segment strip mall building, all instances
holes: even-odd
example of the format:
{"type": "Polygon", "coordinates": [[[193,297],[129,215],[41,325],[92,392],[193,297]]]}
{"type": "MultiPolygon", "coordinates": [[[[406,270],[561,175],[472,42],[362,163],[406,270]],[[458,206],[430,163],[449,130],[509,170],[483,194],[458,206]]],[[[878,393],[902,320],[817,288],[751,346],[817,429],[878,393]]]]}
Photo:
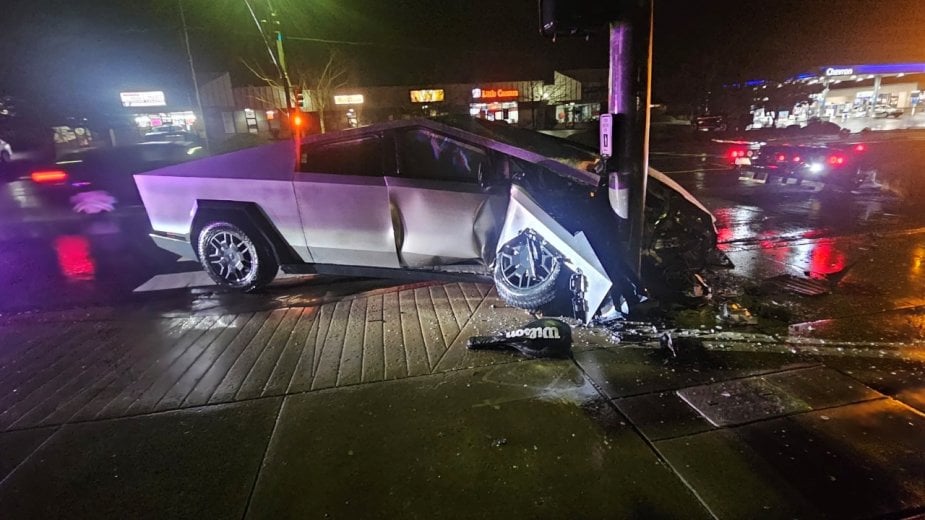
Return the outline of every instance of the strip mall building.
{"type": "MultiPolygon", "coordinates": [[[[343,88],[330,94],[322,104],[312,91],[303,91],[304,105],[301,109],[309,120],[308,132],[318,132],[318,120],[323,112],[325,127],[329,131],[396,119],[447,114],[465,114],[524,127],[542,129],[587,122],[599,118],[602,104],[606,105],[607,69],[555,71],[551,82],[537,80],[343,88]]],[[[201,84],[200,93],[210,140],[219,140],[240,133],[271,134],[280,130],[282,111],[286,105],[283,89],[264,86],[233,87],[228,73],[201,84]]]]}

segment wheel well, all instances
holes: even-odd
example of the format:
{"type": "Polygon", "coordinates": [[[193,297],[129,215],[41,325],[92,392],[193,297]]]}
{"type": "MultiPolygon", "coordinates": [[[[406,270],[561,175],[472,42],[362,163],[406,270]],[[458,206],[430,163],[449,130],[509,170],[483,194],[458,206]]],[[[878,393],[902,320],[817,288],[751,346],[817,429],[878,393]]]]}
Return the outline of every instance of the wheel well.
{"type": "Polygon", "coordinates": [[[270,246],[279,265],[301,263],[301,258],[284,239],[274,224],[258,204],[250,202],[243,202],[212,200],[197,200],[197,207],[190,231],[190,242],[198,256],[198,250],[196,246],[200,232],[208,224],[215,221],[223,221],[248,227],[259,234],[270,246]]]}

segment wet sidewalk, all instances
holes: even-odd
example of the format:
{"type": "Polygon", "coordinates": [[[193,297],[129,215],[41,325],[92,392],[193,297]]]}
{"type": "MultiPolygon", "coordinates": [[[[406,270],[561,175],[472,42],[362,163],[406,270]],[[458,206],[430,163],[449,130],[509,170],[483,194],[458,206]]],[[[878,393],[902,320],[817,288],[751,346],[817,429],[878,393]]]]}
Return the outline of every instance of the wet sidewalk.
{"type": "Polygon", "coordinates": [[[529,315],[501,305],[489,286],[473,284],[422,284],[358,289],[311,299],[284,291],[262,305],[199,305],[193,310],[165,312],[119,310],[53,313],[4,319],[0,333],[0,518],[447,518],[806,517],[863,518],[920,512],[925,504],[924,398],[909,382],[920,376],[925,350],[888,351],[863,345],[772,342],[759,336],[712,335],[674,359],[653,343],[615,344],[603,330],[577,328],[574,360],[527,361],[506,352],[467,352],[465,339],[523,323],[529,315]]]}

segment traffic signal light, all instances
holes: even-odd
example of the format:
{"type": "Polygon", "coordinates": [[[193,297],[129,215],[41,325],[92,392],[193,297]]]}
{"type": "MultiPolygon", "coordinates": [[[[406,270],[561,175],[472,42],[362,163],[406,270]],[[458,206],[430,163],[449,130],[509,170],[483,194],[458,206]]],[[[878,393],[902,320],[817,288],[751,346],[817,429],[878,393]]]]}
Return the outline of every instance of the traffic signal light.
{"type": "Polygon", "coordinates": [[[305,96],[304,91],[298,91],[296,94],[296,107],[300,109],[304,110],[307,108],[305,104],[305,96]]]}
{"type": "Polygon", "coordinates": [[[301,128],[304,122],[303,119],[302,115],[298,113],[294,113],[291,117],[291,122],[293,127],[297,128],[301,128]]]}
{"type": "Polygon", "coordinates": [[[633,4],[624,0],[611,0],[607,1],[595,0],[540,0],[539,4],[540,26],[540,32],[542,36],[553,39],[572,36],[586,38],[597,33],[606,33],[609,23],[624,15],[628,11],[626,4],[633,4]]]}

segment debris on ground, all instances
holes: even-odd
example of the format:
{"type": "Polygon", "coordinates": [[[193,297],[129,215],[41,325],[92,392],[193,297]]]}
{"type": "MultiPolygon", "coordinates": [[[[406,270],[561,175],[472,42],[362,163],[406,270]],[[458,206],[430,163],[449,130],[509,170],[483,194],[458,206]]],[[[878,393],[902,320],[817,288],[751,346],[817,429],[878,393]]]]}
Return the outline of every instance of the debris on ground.
{"type": "Polygon", "coordinates": [[[663,349],[669,351],[672,357],[677,357],[677,352],[674,347],[672,338],[669,332],[665,330],[659,339],[659,346],[663,349]]]}
{"type": "Polygon", "coordinates": [[[727,324],[740,325],[758,325],[758,318],[751,313],[747,308],[737,303],[724,303],[720,307],[719,321],[727,324]]]}
{"type": "Polygon", "coordinates": [[[572,333],[570,325],[561,320],[552,318],[543,318],[531,322],[521,327],[491,336],[476,336],[470,337],[467,343],[467,348],[471,350],[500,350],[513,349],[530,358],[543,358],[550,357],[561,358],[570,356],[572,344],[572,333]]]}

